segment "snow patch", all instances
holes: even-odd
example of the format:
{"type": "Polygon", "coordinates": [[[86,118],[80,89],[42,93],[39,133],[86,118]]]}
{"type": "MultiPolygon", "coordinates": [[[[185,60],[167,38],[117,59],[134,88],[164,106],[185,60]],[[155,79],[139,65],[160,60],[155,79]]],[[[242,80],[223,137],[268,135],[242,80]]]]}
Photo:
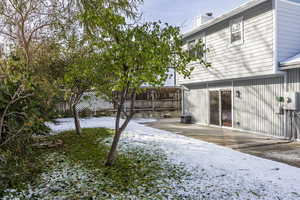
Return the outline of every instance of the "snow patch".
{"type": "MultiPolygon", "coordinates": [[[[299,189],[300,187],[300,169],[281,163],[261,158],[235,151],[231,149],[213,144],[179,135],[166,131],[155,129],[132,121],[128,126],[125,134],[123,134],[120,145],[127,146],[133,145],[158,147],[164,151],[171,162],[179,165],[184,164],[185,168],[189,170],[193,176],[188,180],[182,180],[189,190],[185,192],[204,191],[202,198],[221,200],[238,199],[278,199],[293,200],[300,199],[299,189]]],[[[83,128],[93,128],[97,127],[114,128],[114,118],[105,117],[103,118],[96,118],[82,119],[81,124],[83,128]]],[[[56,133],[67,130],[74,129],[73,119],[59,119],[60,124],[54,124],[48,123],[48,126],[56,133]]]]}

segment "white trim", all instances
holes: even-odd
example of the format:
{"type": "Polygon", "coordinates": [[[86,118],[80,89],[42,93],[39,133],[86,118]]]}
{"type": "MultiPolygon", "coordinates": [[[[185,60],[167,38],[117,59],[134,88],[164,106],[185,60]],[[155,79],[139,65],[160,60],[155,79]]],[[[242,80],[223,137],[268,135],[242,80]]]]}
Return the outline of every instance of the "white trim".
{"type": "MultiPolygon", "coordinates": [[[[283,119],[284,117],[283,122],[283,124],[284,122],[283,127],[284,125],[283,130],[284,128],[283,133],[286,137],[288,135],[288,131],[287,129],[288,125],[287,122],[288,124],[287,117],[287,111],[284,111],[283,119]]],[[[285,73],[284,77],[283,94],[285,94],[288,90],[288,80],[287,73],[285,73]]]]}
{"type": "Polygon", "coordinates": [[[219,97],[219,126],[222,126],[222,94],[221,90],[218,91],[219,97]]]}
{"type": "Polygon", "coordinates": [[[293,62],[285,63],[281,63],[280,66],[283,67],[291,66],[296,65],[300,66],[300,61],[295,61],[293,62]]]}
{"type": "MultiPolygon", "coordinates": [[[[217,87],[213,88],[208,88],[209,91],[226,91],[231,90],[231,86],[226,86],[222,87],[217,87]]],[[[209,87],[209,85],[207,86],[209,87]]]]}
{"type": "Polygon", "coordinates": [[[181,91],[182,92],[181,97],[182,98],[181,102],[182,106],[181,104],[182,112],[181,110],[182,115],[185,115],[185,107],[184,106],[185,102],[185,98],[184,94],[185,90],[184,91],[184,86],[180,87],[182,88],[181,91]]]}
{"type": "Polygon", "coordinates": [[[235,98],[235,94],[234,81],[232,81],[232,117],[231,115],[232,121],[232,126],[233,128],[235,124],[234,113],[235,98]]]}
{"type": "Polygon", "coordinates": [[[280,66],[278,52],[278,40],[279,36],[278,15],[278,1],[280,0],[272,0],[273,14],[273,73],[276,74],[284,74],[286,73],[280,70],[280,66]]]}
{"type": "Polygon", "coordinates": [[[258,5],[267,1],[269,0],[251,0],[228,12],[212,20],[205,24],[201,25],[201,26],[194,29],[183,34],[183,38],[186,38],[203,30],[216,24],[232,17],[236,15],[254,7],[258,5]]]}
{"type": "Polygon", "coordinates": [[[300,64],[296,65],[294,65],[282,67],[280,67],[280,70],[284,70],[293,69],[300,68],[300,64]]]}
{"type": "Polygon", "coordinates": [[[210,123],[210,103],[209,88],[207,83],[206,85],[206,96],[208,105],[207,106],[207,115],[208,119],[207,117],[207,123],[210,123]]]}
{"type": "Polygon", "coordinates": [[[278,18],[278,9],[277,11],[278,4],[277,0],[272,0],[273,14],[273,71],[275,74],[278,73],[279,69],[278,56],[278,18]]]}
{"type": "Polygon", "coordinates": [[[205,85],[213,83],[218,83],[227,82],[236,81],[251,80],[255,80],[263,78],[269,78],[280,77],[284,75],[284,73],[279,73],[275,74],[271,74],[255,76],[245,77],[230,79],[223,79],[208,81],[200,82],[202,81],[197,81],[186,83],[177,83],[180,85],[190,86],[205,85]]]}

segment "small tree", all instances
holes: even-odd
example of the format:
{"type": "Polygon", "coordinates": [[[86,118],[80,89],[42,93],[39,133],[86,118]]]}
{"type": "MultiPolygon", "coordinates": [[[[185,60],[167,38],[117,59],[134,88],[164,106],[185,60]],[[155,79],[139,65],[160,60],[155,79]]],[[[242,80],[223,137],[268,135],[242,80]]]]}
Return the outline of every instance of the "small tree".
{"type": "Polygon", "coordinates": [[[68,101],[74,120],[77,135],[81,135],[81,128],[79,119],[79,115],[77,107],[84,93],[91,89],[95,81],[93,69],[94,60],[92,56],[93,54],[87,50],[88,47],[85,48],[83,47],[74,52],[69,59],[69,63],[66,67],[66,69],[62,83],[63,88],[65,92],[65,96],[68,101]]]}
{"type": "MultiPolygon", "coordinates": [[[[115,126],[115,135],[113,141],[107,160],[106,165],[109,166],[113,164],[116,157],[118,143],[122,133],[126,128],[135,113],[135,95],[141,91],[141,86],[147,85],[156,87],[163,85],[168,76],[167,73],[170,67],[174,68],[178,74],[188,77],[193,69],[187,68],[187,64],[193,60],[198,60],[201,64],[206,64],[204,60],[196,54],[192,54],[182,49],[183,43],[179,28],[158,22],[139,24],[135,22],[137,15],[135,11],[136,6],[128,1],[111,1],[114,2],[122,2],[129,7],[130,15],[126,15],[127,12],[115,12],[113,5],[107,3],[103,0],[92,6],[88,4],[84,7],[82,18],[87,29],[93,45],[98,49],[98,54],[101,65],[95,65],[95,72],[102,82],[95,85],[99,92],[117,106],[115,126]],[[130,107],[125,109],[125,103],[129,100],[130,107]],[[124,121],[120,120],[123,115],[124,121]]],[[[199,52],[205,52],[204,46],[202,42],[193,47],[199,52]]],[[[140,1],[133,1],[136,3],[140,1]]]]}
{"type": "MultiPolygon", "coordinates": [[[[183,42],[178,28],[164,24],[153,22],[155,23],[146,23],[142,25],[129,26],[125,29],[123,28],[117,31],[112,34],[113,40],[101,55],[104,63],[109,67],[105,73],[110,78],[110,82],[104,86],[98,87],[100,92],[106,96],[117,105],[117,111],[115,125],[115,134],[111,148],[106,163],[109,166],[113,164],[116,157],[118,143],[121,135],[135,114],[135,98],[137,93],[141,92],[141,87],[147,85],[157,87],[163,85],[168,77],[167,72],[171,66],[176,70],[178,74],[188,77],[193,69],[185,67],[193,60],[198,60],[201,64],[206,64],[202,58],[183,50],[183,42]],[[125,108],[126,101],[130,102],[129,108],[125,108]],[[122,115],[125,117],[124,121],[121,120],[122,115]]],[[[203,43],[200,43],[194,47],[198,50],[196,51],[204,52],[203,43]]]]}
{"type": "Polygon", "coordinates": [[[62,40],[65,48],[64,55],[67,61],[67,64],[65,68],[64,77],[62,81],[62,86],[65,92],[65,96],[68,100],[71,112],[74,118],[76,132],[79,136],[81,133],[81,129],[77,107],[84,93],[91,89],[96,85],[100,88],[105,85],[104,83],[108,74],[103,71],[110,66],[104,66],[103,60],[100,55],[103,50],[103,45],[107,44],[106,37],[97,37],[97,45],[93,45],[95,40],[89,36],[93,35],[94,31],[100,36],[102,32],[102,28],[107,29],[112,22],[115,25],[119,23],[119,14],[125,15],[132,18],[135,14],[134,9],[135,7],[131,4],[140,0],[127,1],[127,0],[116,1],[112,0],[98,0],[96,1],[82,0],[77,2],[76,6],[69,6],[72,8],[68,14],[68,26],[65,26],[65,30],[62,34],[62,40]],[[78,11],[82,12],[80,16],[84,26],[78,20],[78,11]],[[97,24],[101,24],[101,28],[95,27],[93,23],[97,19],[97,24]],[[93,16],[96,12],[93,11],[97,11],[97,15],[93,16]]]}

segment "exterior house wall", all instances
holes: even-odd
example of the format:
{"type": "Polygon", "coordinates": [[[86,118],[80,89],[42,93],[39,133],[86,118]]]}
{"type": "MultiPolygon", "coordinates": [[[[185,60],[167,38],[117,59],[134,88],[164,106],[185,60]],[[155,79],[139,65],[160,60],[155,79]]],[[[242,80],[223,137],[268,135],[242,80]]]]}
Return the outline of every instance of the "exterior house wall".
{"type": "Polygon", "coordinates": [[[209,125],[209,91],[217,89],[230,89],[232,92],[233,111],[232,128],[245,130],[253,132],[268,134],[278,137],[285,137],[284,132],[284,116],[278,114],[280,104],[276,100],[276,96],[282,96],[284,92],[284,80],[283,75],[279,77],[275,77],[245,80],[233,80],[229,82],[210,83],[210,84],[195,86],[189,88],[190,90],[185,92],[185,112],[191,114],[193,121],[197,123],[209,125]],[[235,92],[240,91],[240,97],[236,97],[235,92]]]}
{"type": "MultiPolygon", "coordinates": [[[[300,68],[296,68],[298,69],[293,69],[287,70],[287,85],[286,83],[287,88],[287,92],[300,92],[300,68]]],[[[286,114],[286,121],[287,127],[286,125],[287,133],[288,137],[292,135],[291,132],[296,133],[297,129],[296,131],[295,125],[291,120],[290,114],[288,111],[286,114]],[[294,125],[291,125],[292,124],[294,125]]],[[[299,116],[295,119],[297,122],[297,124],[300,124],[300,120],[299,116]]]]}
{"type": "Polygon", "coordinates": [[[295,55],[300,52],[300,1],[297,3],[286,0],[278,0],[277,3],[277,14],[278,46],[277,45],[278,51],[278,61],[280,62],[295,55]]]}
{"type": "Polygon", "coordinates": [[[276,100],[276,96],[282,96],[284,92],[284,77],[276,77],[274,78],[268,78],[237,81],[234,82],[234,94],[236,91],[240,91],[240,96],[239,98],[234,95],[233,114],[233,127],[235,128],[261,133],[263,133],[279,137],[284,137],[284,120],[283,115],[278,115],[280,104],[276,100]]]}
{"type": "MultiPolygon", "coordinates": [[[[277,71],[279,63],[289,58],[294,56],[300,52],[300,1],[290,0],[270,0],[238,14],[234,17],[220,22],[204,29],[185,38],[187,42],[196,39],[205,34],[205,43],[210,52],[206,55],[207,61],[211,63],[212,67],[206,68],[196,63],[189,64],[195,67],[190,79],[183,80],[180,76],[178,82],[189,89],[185,91],[184,102],[184,112],[191,114],[194,122],[210,125],[210,112],[209,91],[224,88],[232,90],[232,128],[242,130],[266,134],[278,137],[289,138],[292,132],[296,132],[295,125],[291,120],[290,114],[287,110],[284,115],[278,115],[280,104],[276,99],[277,96],[285,96],[285,92],[300,92],[300,68],[296,69],[288,69],[285,74],[277,71]],[[244,22],[244,43],[240,46],[229,46],[229,24],[230,20],[243,16],[244,22]],[[236,95],[239,90],[240,96],[236,95]]],[[[300,123],[300,117],[296,117],[296,122],[300,123]]]]}
{"type": "Polygon", "coordinates": [[[256,76],[269,74],[273,73],[273,11],[272,1],[270,0],[235,16],[235,17],[221,22],[210,27],[201,32],[185,38],[186,42],[199,38],[201,35],[205,34],[205,43],[209,51],[206,56],[208,62],[212,63],[212,67],[207,68],[196,62],[189,65],[195,67],[190,79],[184,79],[179,76],[178,81],[179,84],[186,84],[198,82],[203,82],[220,80],[256,76]],[[229,28],[230,19],[240,18],[238,17],[243,17],[244,29],[244,43],[241,45],[231,46],[229,41],[230,37],[229,28]]]}
{"type": "Polygon", "coordinates": [[[299,68],[297,69],[293,69],[287,70],[287,92],[300,92],[300,70],[299,68]]]}
{"type": "Polygon", "coordinates": [[[209,104],[208,93],[206,85],[200,85],[192,88],[190,88],[184,92],[184,107],[183,105],[184,110],[184,114],[187,114],[192,116],[192,121],[196,123],[207,124],[209,124],[209,118],[208,120],[209,112],[209,108],[208,110],[209,104]]]}

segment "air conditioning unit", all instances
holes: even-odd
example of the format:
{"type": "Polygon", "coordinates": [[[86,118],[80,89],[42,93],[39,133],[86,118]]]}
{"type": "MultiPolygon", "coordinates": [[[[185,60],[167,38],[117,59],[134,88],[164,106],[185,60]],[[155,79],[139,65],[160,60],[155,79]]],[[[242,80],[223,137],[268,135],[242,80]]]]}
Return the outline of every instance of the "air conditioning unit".
{"type": "Polygon", "coordinates": [[[284,100],[284,104],[283,108],[286,110],[288,110],[295,111],[300,110],[300,92],[287,92],[285,95],[284,100]]]}

